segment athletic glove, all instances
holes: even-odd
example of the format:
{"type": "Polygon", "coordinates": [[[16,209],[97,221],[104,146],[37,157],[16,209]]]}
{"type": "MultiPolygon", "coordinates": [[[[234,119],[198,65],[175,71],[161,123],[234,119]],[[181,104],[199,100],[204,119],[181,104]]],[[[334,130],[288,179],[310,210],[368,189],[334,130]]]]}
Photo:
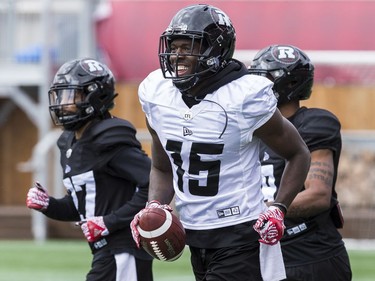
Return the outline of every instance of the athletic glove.
{"type": "Polygon", "coordinates": [[[27,194],[26,203],[27,207],[31,209],[37,210],[42,212],[46,210],[49,204],[49,196],[46,189],[45,188],[41,186],[39,182],[35,182],[34,187],[30,188],[27,194]]]}
{"type": "Polygon", "coordinates": [[[87,219],[88,220],[78,222],[78,224],[81,228],[88,242],[94,242],[105,236],[109,234],[109,232],[107,228],[104,223],[103,217],[101,216],[96,216],[98,217],[94,217],[87,219]]]}
{"type": "Polygon", "coordinates": [[[265,213],[261,213],[258,219],[252,228],[259,233],[260,237],[259,242],[270,245],[274,245],[282,238],[284,231],[285,227],[284,222],[284,214],[278,207],[274,206],[270,206],[265,213]]]}
{"type": "Polygon", "coordinates": [[[169,205],[165,204],[162,205],[159,201],[155,200],[152,200],[146,204],[146,207],[137,213],[134,217],[130,224],[130,226],[132,233],[133,240],[135,241],[137,247],[140,248],[140,241],[139,232],[137,228],[140,218],[145,211],[146,209],[153,208],[161,208],[166,210],[172,212],[173,210],[169,205]]]}

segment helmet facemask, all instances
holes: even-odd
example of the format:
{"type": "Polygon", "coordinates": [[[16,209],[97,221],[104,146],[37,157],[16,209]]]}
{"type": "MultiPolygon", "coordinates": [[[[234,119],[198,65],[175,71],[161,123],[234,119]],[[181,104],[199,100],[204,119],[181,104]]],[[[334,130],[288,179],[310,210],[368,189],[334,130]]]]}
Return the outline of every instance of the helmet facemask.
{"type": "Polygon", "coordinates": [[[82,88],[72,87],[71,88],[51,89],[49,93],[50,112],[52,120],[54,121],[55,125],[63,126],[67,130],[76,130],[80,128],[90,120],[93,119],[94,113],[94,109],[87,100],[82,88]]]}
{"type": "Polygon", "coordinates": [[[166,35],[162,35],[160,39],[159,52],[159,58],[164,77],[167,79],[172,79],[175,86],[183,92],[188,90],[197,84],[198,81],[202,78],[207,77],[216,72],[219,67],[218,59],[210,56],[211,47],[207,47],[207,42],[204,38],[204,35],[178,35],[174,36],[166,35]],[[179,76],[178,66],[187,57],[194,57],[196,60],[194,68],[190,70],[190,73],[179,76]],[[177,39],[187,39],[191,41],[190,50],[182,53],[178,53],[173,50],[173,41],[177,39]]]}

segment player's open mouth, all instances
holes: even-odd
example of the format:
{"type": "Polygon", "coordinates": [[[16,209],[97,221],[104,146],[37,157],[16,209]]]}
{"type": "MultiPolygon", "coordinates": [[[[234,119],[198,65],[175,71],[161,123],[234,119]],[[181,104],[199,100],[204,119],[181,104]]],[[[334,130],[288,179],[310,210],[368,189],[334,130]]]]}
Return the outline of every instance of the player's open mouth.
{"type": "Polygon", "coordinates": [[[178,76],[182,76],[186,75],[189,69],[187,66],[182,65],[178,65],[177,70],[177,74],[178,76]]]}

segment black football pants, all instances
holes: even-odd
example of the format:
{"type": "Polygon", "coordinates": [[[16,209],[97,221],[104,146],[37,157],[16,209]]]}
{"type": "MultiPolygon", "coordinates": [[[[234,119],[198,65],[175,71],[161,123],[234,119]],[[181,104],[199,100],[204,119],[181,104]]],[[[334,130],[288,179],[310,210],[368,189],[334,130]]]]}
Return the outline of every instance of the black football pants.
{"type": "Polygon", "coordinates": [[[191,255],[191,262],[194,274],[197,281],[262,281],[259,259],[259,242],[257,240],[252,244],[225,248],[213,249],[201,249],[190,247],[191,255]]]}
{"type": "Polygon", "coordinates": [[[88,274],[87,273],[86,281],[118,281],[122,280],[131,281],[153,281],[152,266],[152,260],[141,260],[128,253],[110,254],[106,254],[98,253],[100,254],[95,254],[92,263],[92,267],[88,274]]]}
{"type": "Polygon", "coordinates": [[[282,281],[352,281],[352,273],[349,259],[348,254],[345,252],[338,255],[325,260],[305,265],[298,266],[294,267],[286,267],[286,271],[287,279],[282,281]]]}

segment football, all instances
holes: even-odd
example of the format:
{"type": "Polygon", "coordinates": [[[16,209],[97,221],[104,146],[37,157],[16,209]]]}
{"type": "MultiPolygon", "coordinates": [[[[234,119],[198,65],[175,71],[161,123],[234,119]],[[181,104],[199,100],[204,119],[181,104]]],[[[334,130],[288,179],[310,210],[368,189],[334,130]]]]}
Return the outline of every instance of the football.
{"type": "Polygon", "coordinates": [[[173,261],[179,258],[183,253],[185,246],[185,231],[179,219],[169,211],[159,208],[148,208],[141,216],[137,227],[140,235],[140,241],[141,245],[145,251],[155,258],[162,261],[173,261]]]}

